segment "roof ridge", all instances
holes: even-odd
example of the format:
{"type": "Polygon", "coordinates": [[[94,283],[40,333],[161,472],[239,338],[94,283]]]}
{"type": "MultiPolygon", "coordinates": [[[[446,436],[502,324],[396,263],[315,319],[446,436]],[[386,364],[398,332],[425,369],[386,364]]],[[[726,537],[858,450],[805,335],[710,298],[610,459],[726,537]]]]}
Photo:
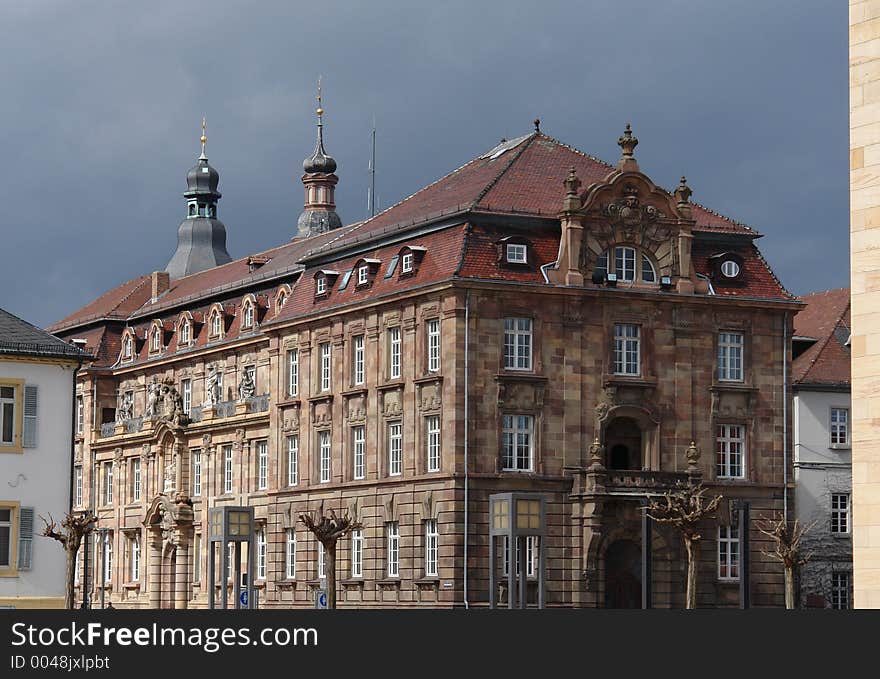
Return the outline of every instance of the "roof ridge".
{"type": "Polygon", "coordinates": [[[615,166],[597,157],[583,151],[543,132],[539,132],[534,134],[561,146],[575,153],[591,160],[605,166],[612,171],[618,168],[615,166]]]}

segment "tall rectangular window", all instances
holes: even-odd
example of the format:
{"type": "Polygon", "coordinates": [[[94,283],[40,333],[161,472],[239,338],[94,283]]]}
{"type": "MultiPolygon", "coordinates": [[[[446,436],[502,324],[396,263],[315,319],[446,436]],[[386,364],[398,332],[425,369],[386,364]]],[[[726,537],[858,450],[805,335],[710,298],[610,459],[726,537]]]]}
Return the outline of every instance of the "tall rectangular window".
{"type": "Polygon", "coordinates": [[[182,397],[182,403],[183,413],[188,416],[192,408],[192,379],[184,379],[181,381],[182,397]]]}
{"type": "Polygon", "coordinates": [[[428,372],[438,372],[440,369],[440,351],[441,346],[440,323],[440,319],[429,319],[426,324],[428,359],[428,372]]]}
{"type": "Polygon", "coordinates": [[[287,468],[288,472],[288,486],[296,486],[298,483],[298,459],[299,439],[298,435],[292,435],[287,438],[288,452],[288,464],[287,468]]]}
{"type": "Polygon", "coordinates": [[[83,470],[82,466],[78,465],[74,467],[74,506],[78,507],[82,506],[83,498],[83,470]]]}
{"type": "Polygon", "coordinates": [[[230,444],[223,447],[223,493],[233,493],[233,446],[230,444]]]}
{"type": "Polygon", "coordinates": [[[112,578],[113,554],[113,545],[112,532],[107,531],[103,535],[103,577],[105,582],[111,582],[112,578]]]}
{"type": "Polygon", "coordinates": [[[396,326],[388,329],[389,351],[389,379],[396,379],[401,377],[401,342],[400,327],[396,326]]]}
{"type": "Polygon", "coordinates": [[[400,538],[398,522],[388,522],[386,525],[387,551],[386,555],[387,563],[387,577],[399,577],[399,544],[400,538]]]}
{"type": "Polygon", "coordinates": [[[262,580],[266,580],[267,562],[267,541],[265,528],[256,531],[256,579],[262,580]]]}
{"type": "Polygon", "coordinates": [[[104,505],[111,505],[113,502],[113,462],[104,462],[104,479],[105,483],[104,488],[104,505]]]}
{"type": "Polygon", "coordinates": [[[424,557],[425,573],[425,577],[438,576],[438,540],[439,538],[437,520],[435,519],[425,520],[425,553],[424,557]]]}
{"type": "Polygon", "coordinates": [[[352,447],[353,469],[353,478],[359,480],[365,478],[365,426],[359,425],[352,428],[352,447]]]}
{"type": "Polygon", "coordinates": [[[635,249],[628,247],[615,247],[615,271],[620,279],[624,281],[635,281],[636,253],[635,249]]]}
{"type": "Polygon", "coordinates": [[[436,415],[426,417],[426,449],[427,471],[432,472],[440,471],[441,458],[440,423],[440,417],[436,415]]]}
{"type": "Polygon", "coordinates": [[[400,422],[388,424],[388,456],[389,464],[388,471],[389,475],[400,475],[402,472],[402,426],[400,422]]]}
{"type": "Polygon", "coordinates": [[[640,326],[635,324],[614,324],[614,373],[620,375],[636,376],[640,375],[640,326]]]}
{"type": "Polygon", "coordinates": [[[831,495],[831,533],[844,534],[849,533],[850,529],[849,512],[850,514],[850,496],[847,494],[835,494],[831,495]]]}
{"type": "Polygon", "coordinates": [[[534,417],[529,415],[503,415],[502,420],[502,467],[504,471],[533,471],[533,431],[534,417]]]}
{"type": "MultiPolygon", "coordinates": [[[[526,544],[527,578],[532,578],[536,576],[537,570],[537,554],[538,536],[530,535],[524,537],[526,544]]],[[[503,539],[502,560],[502,575],[507,577],[509,568],[508,553],[509,538],[505,535],[503,539]]],[[[516,575],[520,574],[520,560],[519,551],[515,550],[515,559],[516,575]]]]}
{"type": "Polygon", "coordinates": [[[322,483],[330,482],[331,478],[331,432],[328,430],[318,432],[319,444],[319,481],[322,483]]]}
{"type": "Polygon", "coordinates": [[[532,370],[532,318],[504,318],[504,368],[508,370],[532,370]]]}
{"type": "Polygon", "coordinates": [[[298,351],[296,348],[287,352],[288,378],[288,386],[287,390],[289,396],[294,397],[298,395],[298,374],[299,370],[298,351]]]}
{"type": "Polygon", "coordinates": [[[140,540],[138,536],[134,536],[130,542],[130,582],[138,582],[140,579],[140,540]]]}
{"type": "Polygon", "coordinates": [[[0,566],[5,568],[12,565],[12,540],[13,510],[9,507],[0,507],[0,566]]]}
{"type": "Polygon", "coordinates": [[[721,332],[718,336],[718,348],[717,365],[718,379],[722,381],[743,381],[743,347],[744,341],[742,333],[734,332],[721,332]]]}
{"type": "Polygon", "coordinates": [[[351,537],[351,578],[358,578],[363,576],[363,531],[359,529],[352,532],[351,537]]]}
{"type": "Polygon", "coordinates": [[[325,550],[323,545],[321,542],[317,542],[317,574],[319,579],[323,579],[326,577],[325,572],[325,550]]]}
{"type": "Polygon", "coordinates": [[[353,337],[353,353],[352,357],[353,369],[352,381],[354,385],[363,385],[365,380],[364,353],[364,335],[358,335],[353,337]]]}
{"type": "Polygon", "coordinates": [[[722,580],[737,580],[739,577],[739,544],[738,528],[731,526],[719,526],[718,531],[718,578],[722,580]]]}
{"type": "Polygon", "coordinates": [[[15,442],[15,434],[17,433],[15,409],[17,400],[16,395],[16,387],[12,386],[0,385],[0,445],[13,445],[15,442]]]}
{"type": "Polygon", "coordinates": [[[202,491],[201,472],[201,453],[200,449],[194,449],[192,452],[192,495],[196,497],[200,496],[202,491]]]}
{"type": "Polygon", "coordinates": [[[830,417],[830,440],[832,445],[845,446],[849,444],[849,409],[845,408],[831,408],[830,417]]]}
{"type": "Polygon", "coordinates": [[[82,434],[84,430],[84,399],[82,395],[78,395],[76,398],[76,430],[78,434],[82,434]]]}
{"type": "Polygon", "coordinates": [[[721,478],[743,478],[745,466],[745,426],[736,424],[722,424],[717,426],[716,477],[721,478]]]}
{"type": "Polygon", "coordinates": [[[257,442],[257,490],[265,490],[268,485],[268,444],[266,440],[257,442]]]}
{"type": "Polygon", "coordinates": [[[849,572],[834,571],[832,575],[831,601],[833,609],[842,610],[849,609],[849,572]]]}
{"type": "Polygon", "coordinates": [[[286,575],[286,579],[295,579],[296,575],[296,534],[295,529],[290,528],[286,530],[286,551],[285,549],[286,575]]]}
{"type": "Polygon", "coordinates": [[[131,460],[131,490],[132,502],[139,502],[141,499],[141,463],[140,458],[136,457],[131,460]]]}
{"type": "Polygon", "coordinates": [[[319,352],[320,356],[320,379],[321,391],[329,391],[331,388],[331,345],[328,341],[324,343],[320,344],[319,352]]]}

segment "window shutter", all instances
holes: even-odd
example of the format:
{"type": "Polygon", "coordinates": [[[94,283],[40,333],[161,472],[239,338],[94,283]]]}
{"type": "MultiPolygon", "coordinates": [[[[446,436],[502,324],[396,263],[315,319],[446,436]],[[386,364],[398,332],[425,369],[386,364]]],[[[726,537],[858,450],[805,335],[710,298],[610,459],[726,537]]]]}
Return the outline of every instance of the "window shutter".
{"type": "Polygon", "coordinates": [[[32,551],[34,519],[34,509],[29,507],[21,507],[19,511],[18,555],[18,570],[30,570],[32,567],[32,551]]]}
{"type": "Polygon", "coordinates": [[[26,448],[35,448],[37,445],[37,421],[38,387],[33,385],[26,385],[24,388],[24,404],[23,431],[22,446],[26,448]]]}

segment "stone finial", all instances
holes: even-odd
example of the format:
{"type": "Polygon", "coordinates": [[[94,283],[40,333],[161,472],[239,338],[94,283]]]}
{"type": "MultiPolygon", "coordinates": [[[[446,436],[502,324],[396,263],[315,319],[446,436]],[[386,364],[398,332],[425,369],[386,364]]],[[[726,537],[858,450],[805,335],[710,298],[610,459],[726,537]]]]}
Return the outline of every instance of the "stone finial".
{"type": "Polygon", "coordinates": [[[698,468],[700,456],[700,451],[692,440],[686,451],[686,456],[688,464],[688,471],[692,471],[698,468]]]}
{"type": "Polygon", "coordinates": [[[590,467],[603,467],[603,455],[604,449],[597,435],[594,440],[589,449],[590,455],[590,467]]]}
{"type": "Polygon", "coordinates": [[[539,118],[535,118],[533,121],[534,129],[535,127],[535,132],[538,133],[540,132],[540,122],[541,122],[539,118]]]}
{"type": "Polygon", "coordinates": [[[639,143],[638,138],[633,136],[631,129],[631,124],[627,122],[623,135],[619,136],[618,143],[622,150],[623,159],[633,158],[634,150],[639,143]]]}
{"type": "Polygon", "coordinates": [[[689,199],[693,192],[688,186],[686,182],[686,177],[682,175],[679,186],[675,188],[674,194],[676,198],[678,206],[682,206],[687,205],[689,199]]]}
{"type": "Polygon", "coordinates": [[[578,190],[582,183],[578,178],[574,167],[571,167],[567,176],[563,182],[566,189],[566,195],[563,202],[563,212],[575,212],[581,209],[582,205],[578,194],[578,190]]]}

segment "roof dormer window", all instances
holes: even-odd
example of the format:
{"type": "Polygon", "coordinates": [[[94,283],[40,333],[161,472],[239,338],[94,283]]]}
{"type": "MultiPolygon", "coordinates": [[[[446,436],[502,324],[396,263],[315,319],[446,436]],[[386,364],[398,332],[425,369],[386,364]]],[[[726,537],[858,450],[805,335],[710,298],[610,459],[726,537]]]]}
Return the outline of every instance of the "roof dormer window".
{"type": "Polygon", "coordinates": [[[179,327],[179,337],[178,344],[184,346],[188,345],[191,340],[191,324],[189,320],[183,320],[179,327]]]}
{"type": "Polygon", "coordinates": [[[131,334],[126,334],[126,335],[123,341],[123,359],[127,360],[131,360],[133,357],[133,340],[131,334]]]}
{"type": "Polygon", "coordinates": [[[325,276],[319,276],[316,280],[316,295],[321,295],[326,294],[327,290],[327,281],[325,276]]]}
{"type": "Polygon", "coordinates": [[[735,283],[740,284],[744,282],[746,277],[743,258],[737,252],[723,252],[709,257],[710,270],[713,280],[723,283],[735,283]]]}
{"type": "Polygon", "coordinates": [[[413,269],[413,255],[410,251],[406,253],[404,253],[401,259],[401,273],[411,273],[413,269]]]}
{"type": "Polygon", "coordinates": [[[242,328],[252,328],[254,325],[254,305],[249,301],[244,304],[243,313],[242,328]]]}
{"type": "Polygon", "coordinates": [[[400,265],[400,271],[399,276],[402,277],[412,276],[416,274],[421,263],[428,249],[423,246],[414,245],[412,246],[404,246],[398,254],[400,265]]]}
{"type": "Polygon", "coordinates": [[[222,336],[223,326],[222,316],[219,310],[215,309],[212,313],[210,319],[210,333],[212,337],[218,337],[222,336]]]}
{"type": "Polygon", "coordinates": [[[619,282],[636,283],[657,283],[657,277],[656,269],[649,256],[633,247],[625,246],[618,246],[605,251],[597,257],[596,263],[593,274],[594,281],[607,279],[619,282]]]}
{"type": "Polygon", "coordinates": [[[514,264],[527,264],[527,246],[522,243],[508,243],[506,247],[506,262],[514,264]]]}
{"type": "Polygon", "coordinates": [[[161,330],[155,325],[150,336],[150,353],[157,353],[160,351],[161,343],[161,330]]]}
{"type": "Polygon", "coordinates": [[[362,265],[358,267],[358,278],[357,285],[366,285],[369,281],[369,269],[367,265],[362,265]]]}
{"type": "Polygon", "coordinates": [[[738,263],[731,259],[729,259],[722,262],[720,269],[723,276],[727,278],[736,278],[740,272],[740,267],[738,263]]]}

